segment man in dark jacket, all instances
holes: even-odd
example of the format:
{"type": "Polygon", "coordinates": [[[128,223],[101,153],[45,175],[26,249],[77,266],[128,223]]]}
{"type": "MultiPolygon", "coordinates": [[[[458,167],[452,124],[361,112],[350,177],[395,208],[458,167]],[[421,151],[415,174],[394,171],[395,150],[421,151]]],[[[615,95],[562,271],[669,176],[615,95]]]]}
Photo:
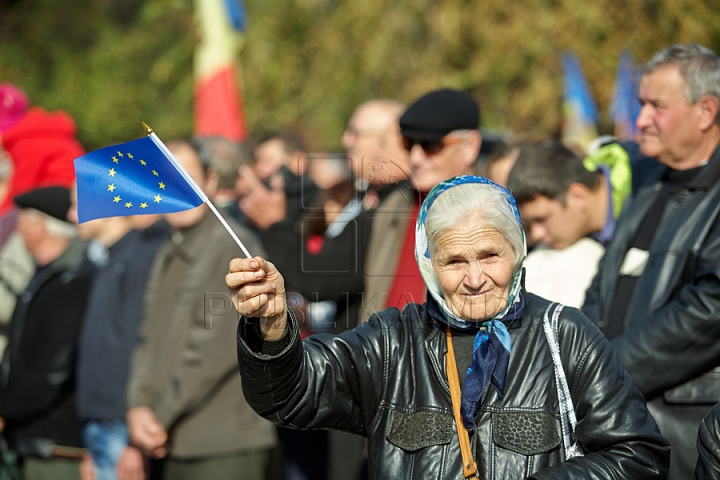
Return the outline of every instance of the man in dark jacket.
{"type": "MultiPolygon", "coordinates": [[[[117,480],[118,461],[123,458],[121,469],[139,475],[144,475],[144,462],[140,450],[129,444],[129,436],[125,418],[127,412],[126,391],[129,374],[131,353],[140,340],[138,331],[142,318],[147,279],[156,253],[169,236],[169,226],[156,215],[144,215],[102,218],[79,224],[78,229],[81,236],[91,241],[88,255],[98,268],[89,297],[78,348],[77,399],[78,416],[83,423],[83,440],[91,455],[97,480],[117,480]]],[[[76,209],[72,209],[71,219],[77,221],[76,209]]]]}
{"type": "Polygon", "coordinates": [[[718,404],[707,414],[700,425],[697,440],[697,447],[699,455],[695,471],[695,480],[715,480],[720,478],[720,404],[718,404]]]}
{"type": "Polygon", "coordinates": [[[639,96],[642,106],[637,122],[642,153],[657,160],[659,165],[629,198],[618,221],[613,239],[600,263],[598,273],[587,293],[583,311],[610,339],[621,361],[646,399],[662,433],[670,440],[672,447],[670,479],[691,478],[697,457],[695,445],[699,423],[711,407],[720,400],[720,383],[716,369],[720,364],[720,206],[720,81],[720,60],[712,51],[697,45],[675,45],[658,53],[645,65],[639,85],[639,96]]]}
{"type": "Polygon", "coordinates": [[[37,265],[37,270],[17,303],[11,320],[9,342],[0,367],[0,413],[6,424],[4,434],[24,459],[25,479],[53,478],[57,479],[78,478],[82,443],[74,404],[75,372],[75,352],[92,276],[92,269],[85,260],[85,243],[75,239],[75,227],[66,221],[70,202],[70,190],[63,187],[45,187],[16,197],[15,202],[20,208],[17,227],[37,265]]]}

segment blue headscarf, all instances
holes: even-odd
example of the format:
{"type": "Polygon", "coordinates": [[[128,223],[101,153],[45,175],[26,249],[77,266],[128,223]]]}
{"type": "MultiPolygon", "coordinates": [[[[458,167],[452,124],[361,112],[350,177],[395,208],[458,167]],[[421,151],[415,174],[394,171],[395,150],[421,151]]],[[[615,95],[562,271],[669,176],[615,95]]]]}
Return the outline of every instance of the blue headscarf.
{"type": "Polygon", "coordinates": [[[440,183],[430,191],[420,209],[416,225],[415,256],[423,279],[432,298],[442,313],[441,320],[454,328],[462,330],[479,329],[474,341],[473,359],[466,376],[462,389],[461,412],[465,426],[471,430],[475,428],[474,417],[478,410],[484,393],[491,381],[502,398],[504,390],[511,347],[511,339],[505,323],[521,317],[524,309],[524,298],[520,293],[522,286],[522,262],[514,273],[506,307],[492,318],[478,322],[467,321],[455,315],[445,300],[443,292],[435,275],[430,255],[425,226],[428,211],[440,194],[453,187],[464,184],[480,184],[499,189],[505,197],[517,221],[523,237],[523,263],[527,252],[524,232],[516,202],[508,190],[485,178],[468,175],[455,177],[440,183]]]}

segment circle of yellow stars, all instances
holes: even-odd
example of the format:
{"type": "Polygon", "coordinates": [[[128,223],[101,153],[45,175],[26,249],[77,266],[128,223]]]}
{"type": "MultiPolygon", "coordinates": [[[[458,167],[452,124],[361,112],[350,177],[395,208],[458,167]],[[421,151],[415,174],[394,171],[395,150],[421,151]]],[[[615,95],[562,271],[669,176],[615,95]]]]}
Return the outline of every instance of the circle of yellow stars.
{"type": "MultiPolygon", "coordinates": [[[[119,165],[120,159],[124,159],[126,157],[130,160],[134,160],[134,156],[127,151],[124,155],[121,151],[117,151],[115,155],[111,156],[112,163],[119,165]]],[[[107,191],[114,193],[117,188],[114,182],[108,185],[107,191]]],[[[153,202],[159,204],[163,200],[160,194],[153,196],[153,202]]],[[[114,178],[117,172],[114,168],[110,168],[107,175],[114,178]]],[[[113,198],[113,203],[121,203],[122,199],[120,195],[115,195],[113,198]]],[[[162,181],[158,181],[158,188],[162,190],[166,190],[166,186],[162,181]]],[[[129,201],[124,203],[124,207],[129,209],[133,207],[133,203],[129,201]]],[[[148,208],[148,202],[141,202],[139,208],[144,209],[148,208]]],[[[151,169],[151,172],[154,176],[159,177],[159,173],[155,169],[151,169]]],[[[139,163],[143,166],[147,166],[147,162],[143,159],[139,159],[139,163]]]]}

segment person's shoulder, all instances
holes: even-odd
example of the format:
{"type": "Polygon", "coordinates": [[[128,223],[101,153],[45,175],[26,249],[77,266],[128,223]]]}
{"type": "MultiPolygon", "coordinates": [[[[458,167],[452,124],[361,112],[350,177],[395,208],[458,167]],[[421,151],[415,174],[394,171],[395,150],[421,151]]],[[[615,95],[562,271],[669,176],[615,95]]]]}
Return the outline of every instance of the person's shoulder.
{"type": "Polygon", "coordinates": [[[552,320],[552,315],[560,308],[560,315],[558,325],[560,337],[573,337],[585,343],[590,342],[602,337],[602,333],[598,329],[579,309],[548,300],[534,294],[526,292],[526,308],[534,320],[542,322],[546,314],[552,320]]]}
{"type": "Polygon", "coordinates": [[[368,322],[377,326],[383,325],[390,326],[401,326],[404,328],[412,328],[412,325],[427,324],[427,304],[408,303],[401,309],[394,307],[388,307],[371,315],[368,322]]]}
{"type": "Polygon", "coordinates": [[[416,204],[415,197],[419,199],[420,195],[417,191],[413,189],[411,182],[407,181],[403,181],[393,185],[385,186],[379,205],[373,210],[378,213],[390,213],[400,211],[404,212],[412,206],[416,204]]]}

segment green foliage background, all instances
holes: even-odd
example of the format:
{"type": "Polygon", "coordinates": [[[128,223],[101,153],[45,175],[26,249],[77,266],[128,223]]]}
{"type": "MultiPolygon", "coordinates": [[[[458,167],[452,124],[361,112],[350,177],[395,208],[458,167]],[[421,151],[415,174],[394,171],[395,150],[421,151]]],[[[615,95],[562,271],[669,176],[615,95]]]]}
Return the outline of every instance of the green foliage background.
{"type": "MultiPolygon", "coordinates": [[[[557,133],[561,124],[562,71],[560,57],[565,49],[576,51],[602,113],[608,108],[619,53],[626,47],[638,62],[646,60],[656,51],[672,43],[701,43],[720,53],[720,3],[695,0],[479,0],[246,0],[249,22],[245,45],[240,56],[247,118],[251,134],[270,129],[290,129],[304,136],[313,150],[337,150],[342,129],[356,105],[371,97],[391,97],[408,103],[427,91],[446,85],[468,91],[482,103],[483,127],[551,134],[557,133]]],[[[165,138],[192,134],[192,57],[196,39],[192,0],[0,0],[0,80],[20,84],[34,103],[49,109],[66,109],[78,122],[80,140],[89,149],[142,136],[140,120],[148,122],[165,138]]]]}

